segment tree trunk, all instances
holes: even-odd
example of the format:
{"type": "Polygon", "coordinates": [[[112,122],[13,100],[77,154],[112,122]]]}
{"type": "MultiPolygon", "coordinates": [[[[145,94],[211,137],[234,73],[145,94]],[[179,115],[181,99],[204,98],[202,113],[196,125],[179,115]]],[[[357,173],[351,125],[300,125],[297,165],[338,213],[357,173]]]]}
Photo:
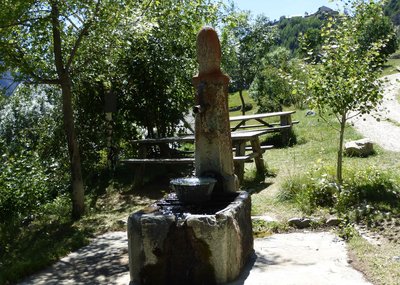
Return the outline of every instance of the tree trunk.
{"type": "Polygon", "coordinates": [[[54,56],[54,60],[59,82],[61,86],[62,94],[63,118],[65,131],[67,139],[70,162],[72,193],[72,215],[73,219],[79,219],[84,213],[84,188],[81,170],[81,166],[78,142],[76,136],[74,123],[72,101],[72,94],[71,90],[72,84],[68,69],[66,69],[62,51],[62,42],[60,28],[61,30],[59,19],[60,15],[57,2],[51,0],[51,13],[53,38],[54,56]]]}
{"type": "Polygon", "coordinates": [[[245,107],[245,103],[242,92],[242,88],[241,90],[240,88],[239,93],[242,105],[242,115],[245,115],[246,112],[245,107]]]}
{"type": "Polygon", "coordinates": [[[346,123],[346,113],[343,113],[341,118],[340,125],[340,130],[339,145],[337,161],[337,179],[339,186],[340,187],[343,183],[342,171],[343,157],[343,150],[344,134],[346,123]]]}
{"type": "Polygon", "coordinates": [[[70,159],[71,178],[72,186],[72,217],[75,219],[79,219],[84,213],[85,206],[84,205],[84,187],[81,170],[81,165],[78,141],[76,136],[74,123],[72,102],[71,83],[67,74],[61,80],[62,98],[64,127],[67,138],[69,155],[70,159]]]}

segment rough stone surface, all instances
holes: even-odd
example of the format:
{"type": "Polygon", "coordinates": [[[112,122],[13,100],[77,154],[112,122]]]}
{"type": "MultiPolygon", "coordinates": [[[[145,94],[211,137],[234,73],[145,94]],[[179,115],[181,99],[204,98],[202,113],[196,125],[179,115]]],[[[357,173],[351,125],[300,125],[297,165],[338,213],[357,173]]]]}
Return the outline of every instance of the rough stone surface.
{"type": "Polygon", "coordinates": [[[301,229],[306,228],[310,226],[312,221],[310,219],[306,218],[292,218],[288,220],[289,227],[290,226],[301,229]]]}
{"type": "Polygon", "coordinates": [[[253,251],[253,240],[251,222],[251,203],[250,196],[245,192],[240,192],[236,199],[224,209],[211,215],[204,215],[186,214],[177,216],[173,214],[167,215],[162,215],[154,208],[140,211],[131,215],[128,220],[128,230],[129,258],[131,285],[135,284],[218,284],[231,281],[238,277],[253,251]]]}
{"type": "Polygon", "coordinates": [[[218,181],[214,191],[234,192],[238,190],[238,180],[234,173],[233,155],[228,155],[232,153],[232,144],[229,119],[228,98],[228,91],[229,77],[221,72],[220,68],[221,58],[221,49],[219,40],[216,31],[208,27],[204,27],[199,33],[197,39],[197,57],[199,65],[199,74],[193,77],[193,84],[196,90],[195,103],[196,107],[195,126],[195,164],[196,176],[200,176],[215,175],[218,181]]]}
{"type": "Polygon", "coordinates": [[[326,224],[328,226],[337,226],[341,223],[341,219],[340,219],[336,217],[331,217],[327,219],[326,224]]]}
{"type": "Polygon", "coordinates": [[[92,240],[90,244],[64,257],[54,264],[46,269],[18,283],[20,285],[84,285],[89,284],[100,285],[117,285],[128,284],[129,280],[128,267],[127,232],[111,232],[103,235],[99,236],[92,240]]]}
{"type": "Polygon", "coordinates": [[[373,144],[371,140],[367,138],[359,140],[347,142],[345,145],[344,150],[346,155],[351,156],[366,157],[374,153],[373,144]]]}
{"type": "Polygon", "coordinates": [[[352,268],[348,262],[345,242],[341,240],[333,234],[327,232],[307,233],[299,233],[281,234],[276,234],[266,238],[255,240],[255,253],[254,257],[237,280],[227,285],[262,285],[266,284],[287,285],[368,285],[373,285],[366,281],[361,273],[352,268]]]}

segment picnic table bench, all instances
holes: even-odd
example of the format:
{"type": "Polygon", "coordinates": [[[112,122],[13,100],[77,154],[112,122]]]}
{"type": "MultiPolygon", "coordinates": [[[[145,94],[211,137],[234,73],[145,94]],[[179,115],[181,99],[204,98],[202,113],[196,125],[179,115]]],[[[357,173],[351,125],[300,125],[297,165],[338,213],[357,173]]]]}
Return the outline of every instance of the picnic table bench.
{"type": "Polygon", "coordinates": [[[282,142],[286,145],[289,141],[290,137],[290,133],[293,125],[299,123],[299,121],[292,121],[291,115],[295,113],[295,111],[282,111],[278,112],[255,114],[248,115],[234,116],[230,117],[230,122],[234,124],[234,126],[230,128],[232,132],[239,130],[251,129],[252,130],[265,130],[268,132],[280,132],[282,136],[282,142]],[[279,122],[267,122],[267,119],[272,119],[279,118],[279,122]],[[250,121],[257,121],[257,124],[246,124],[250,121]]]}
{"type": "MultiPolygon", "coordinates": [[[[269,145],[261,145],[259,137],[265,134],[279,131],[282,135],[283,143],[288,143],[292,126],[299,121],[292,121],[291,116],[296,111],[284,111],[278,112],[248,115],[230,117],[230,123],[235,125],[231,128],[231,134],[233,149],[233,157],[235,172],[241,182],[243,180],[244,172],[244,163],[255,161],[257,173],[264,173],[265,169],[263,158],[263,153],[274,146],[269,145]],[[266,122],[272,118],[279,118],[279,122],[266,122]],[[257,121],[259,124],[245,124],[253,120],[257,121]]],[[[121,163],[136,165],[134,180],[134,188],[142,185],[146,165],[157,164],[171,165],[186,164],[194,164],[195,161],[194,157],[173,157],[169,151],[169,145],[187,143],[194,144],[195,140],[194,134],[181,136],[135,140],[131,142],[138,145],[138,158],[121,159],[121,163]],[[148,158],[149,149],[157,145],[161,154],[161,158],[148,158]]]]}
{"type": "MultiPolygon", "coordinates": [[[[132,164],[137,165],[134,178],[134,187],[138,187],[142,185],[146,165],[157,164],[194,164],[194,157],[171,157],[165,152],[162,158],[148,158],[147,156],[149,148],[156,145],[160,147],[173,143],[195,143],[195,135],[185,135],[187,136],[176,137],[156,138],[148,139],[134,140],[133,143],[137,144],[139,148],[138,158],[121,159],[121,162],[125,164],[132,164]]],[[[231,134],[233,147],[232,151],[234,152],[233,158],[235,169],[235,173],[241,182],[243,180],[244,172],[244,163],[246,162],[255,161],[257,172],[262,173],[266,172],[262,155],[267,149],[273,148],[270,146],[262,146],[261,147],[259,137],[269,131],[265,130],[257,130],[255,131],[248,131],[232,132],[231,134]],[[250,146],[245,145],[250,141],[250,146]]]]}

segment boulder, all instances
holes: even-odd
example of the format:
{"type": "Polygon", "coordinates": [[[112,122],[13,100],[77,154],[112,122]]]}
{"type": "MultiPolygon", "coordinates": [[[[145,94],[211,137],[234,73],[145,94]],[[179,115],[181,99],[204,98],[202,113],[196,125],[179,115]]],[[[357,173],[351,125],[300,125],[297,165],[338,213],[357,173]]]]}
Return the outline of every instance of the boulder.
{"type": "Polygon", "coordinates": [[[312,221],[310,219],[306,218],[292,218],[288,220],[289,227],[290,226],[300,229],[303,229],[309,227],[310,227],[312,221]]]}
{"type": "Polygon", "coordinates": [[[339,226],[341,222],[341,219],[340,219],[336,217],[331,217],[327,219],[326,224],[327,226],[332,227],[339,226]]]}
{"type": "Polygon", "coordinates": [[[371,140],[367,138],[359,140],[347,142],[344,147],[344,151],[347,156],[351,156],[366,157],[374,153],[373,144],[371,140]]]}

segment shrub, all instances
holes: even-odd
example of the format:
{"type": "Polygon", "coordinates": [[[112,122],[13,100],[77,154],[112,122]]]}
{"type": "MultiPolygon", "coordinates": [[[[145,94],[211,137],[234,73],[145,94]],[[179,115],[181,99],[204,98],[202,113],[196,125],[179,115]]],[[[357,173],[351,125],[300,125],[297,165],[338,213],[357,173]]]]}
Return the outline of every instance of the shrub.
{"type": "MultiPolygon", "coordinates": [[[[321,168],[302,176],[293,177],[284,183],[279,198],[282,200],[290,200],[295,202],[303,212],[310,214],[320,207],[334,208],[338,213],[347,214],[353,210],[359,211],[360,208],[369,208],[377,210],[393,210],[399,207],[400,201],[400,190],[398,186],[398,179],[391,173],[370,167],[363,170],[355,171],[347,171],[347,178],[340,188],[335,181],[333,169],[325,168],[321,168]]],[[[363,211],[363,215],[369,215],[368,211],[363,211]]]]}

